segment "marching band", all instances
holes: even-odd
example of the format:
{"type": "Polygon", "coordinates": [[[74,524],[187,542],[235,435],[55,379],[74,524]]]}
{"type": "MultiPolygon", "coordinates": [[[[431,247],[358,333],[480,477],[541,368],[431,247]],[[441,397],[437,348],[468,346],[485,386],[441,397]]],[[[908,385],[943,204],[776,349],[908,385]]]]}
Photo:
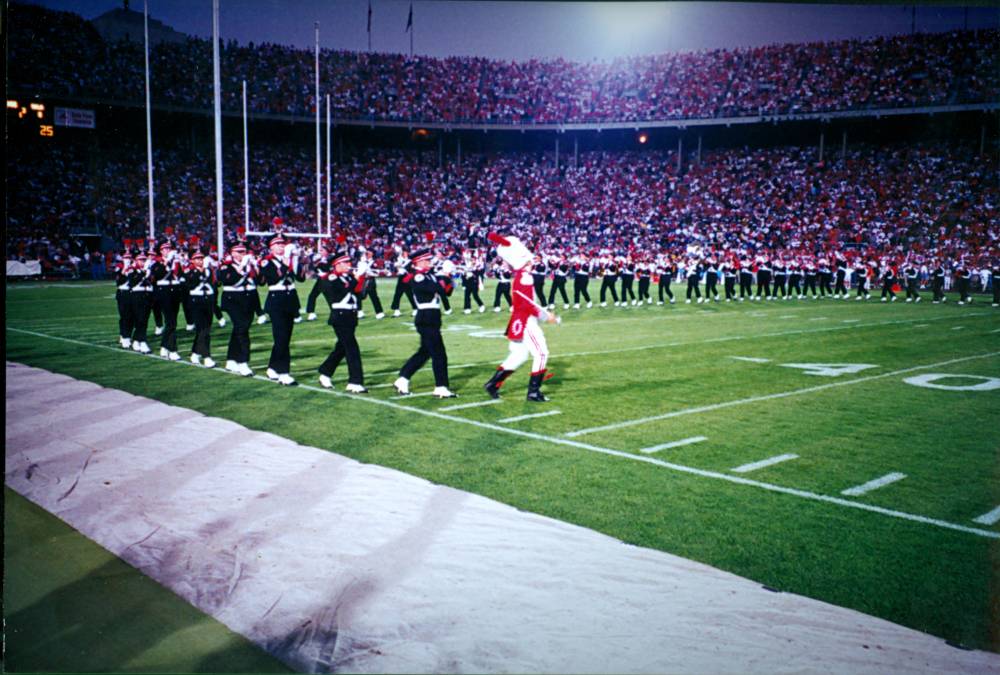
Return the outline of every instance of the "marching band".
{"type": "MultiPolygon", "coordinates": [[[[678,278],[687,280],[685,303],[850,299],[849,286],[856,302],[869,300],[876,285],[883,303],[897,302],[900,292],[907,303],[920,303],[922,280],[930,286],[932,304],[947,302],[947,282],[953,278],[959,306],[972,302],[973,269],[962,260],[950,271],[944,261],[911,255],[898,259],[872,259],[851,251],[757,254],[746,251],[724,252],[689,250],[686,255],[613,255],[603,252],[551,255],[532,253],[514,236],[488,235],[497,250],[467,248],[453,259],[428,247],[414,251],[394,250],[395,258],[378,259],[371,248],[357,247],[357,263],[342,236],[336,239],[341,248],[329,257],[321,245],[310,261],[316,280],[305,310],[314,321],[316,302],[321,296],[330,308],[329,322],[336,336],[335,346],[318,369],[320,385],[331,389],[336,368],[346,359],[348,371],[347,393],[366,394],[360,348],[355,334],[365,298],[371,300],[377,320],[385,316],[376,287],[378,276],[397,276],[391,308],[398,317],[403,296],[409,300],[420,339],[417,351],[403,364],[393,385],[400,396],[410,395],[410,378],[430,359],[435,382],[432,395],[443,399],[458,396],[449,389],[447,350],[441,334],[442,314],[451,314],[449,299],[456,279],[464,289],[463,313],[487,310],[480,296],[488,269],[497,282],[493,310],[502,311],[501,299],[506,299],[512,315],[505,332],[511,351],[484,387],[489,397],[498,398],[501,385],[530,355],[532,364],[527,401],[547,401],[539,389],[546,375],[547,347],[539,322],[555,321],[555,302],[560,295],[565,309],[571,308],[565,284],[573,276],[573,309],[594,307],[588,288],[591,278],[600,278],[600,307],[606,307],[608,293],[616,307],[653,305],[652,284],[657,285],[656,305],[675,304],[671,283],[678,278]]],[[[123,251],[115,270],[120,347],[151,355],[147,332],[150,315],[156,317],[160,357],[179,362],[177,320],[183,308],[194,335],[190,358],[191,363],[212,369],[211,334],[213,319],[225,327],[224,311],[231,325],[224,369],[241,376],[254,376],[250,363],[250,327],[255,317],[272,325],[272,347],[266,377],[288,387],[298,384],[291,374],[291,341],[294,324],[303,319],[296,284],[306,280],[303,250],[279,231],[267,238],[265,255],[255,256],[243,241],[233,244],[221,260],[198,249],[186,252],[165,239],[149,250],[123,251]],[[267,286],[267,297],[262,309],[257,288],[267,286]]],[[[992,307],[1000,307],[1000,256],[992,259],[992,307]]]]}

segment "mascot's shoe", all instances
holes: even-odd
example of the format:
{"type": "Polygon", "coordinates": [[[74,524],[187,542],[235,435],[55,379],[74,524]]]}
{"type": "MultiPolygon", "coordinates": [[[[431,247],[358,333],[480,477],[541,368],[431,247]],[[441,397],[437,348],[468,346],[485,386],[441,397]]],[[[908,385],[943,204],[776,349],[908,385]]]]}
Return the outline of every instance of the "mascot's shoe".
{"type": "Polygon", "coordinates": [[[549,400],[540,390],[542,382],[545,378],[546,370],[542,370],[532,374],[530,378],[527,396],[526,400],[533,402],[545,402],[549,400]]]}
{"type": "Polygon", "coordinates": [[[484,389],[491,399],[496,399],[500,398],[499,391],[504,381],[513,371],[509,370],[504,370],[502,367],[498,367],[493,375],[488,382],[484,384],[484,389]]]}

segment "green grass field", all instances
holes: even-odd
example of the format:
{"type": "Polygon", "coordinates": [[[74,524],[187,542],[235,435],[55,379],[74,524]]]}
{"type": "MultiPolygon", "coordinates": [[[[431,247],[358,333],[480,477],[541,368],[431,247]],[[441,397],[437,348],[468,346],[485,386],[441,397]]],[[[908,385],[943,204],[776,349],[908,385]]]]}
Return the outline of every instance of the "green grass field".
{"type": "MultiPolygon", "coordinates": [[[[408,319],[362,320],[358,331],[370,394],[362,398],[342,394],[346,365],[335,375],[336,392],[319,389],[315,370],[334,343],[332,330],[322,320],[296,325],[292,347],[293,373],[304,386],[291,388],[125,352],[117,347],[117,321],[112,284],[7,286],[7,358],[221,417],[368,462],[387,466],[532,511],[595,529],[630,543],[671,552],[754,579],[762,584],[860,610],[971,647],[1000,651],[1000,526],[991,515],[1000,503],[1000,388],[989,388],[1000,375],[1000,311],[983,298],[969,306],[841,301],[804,301],[568,310],[562,325],[545,327],[555,376],[543,387],[552,400],[542,405],[524,402],[528,364],[505,384],[502,404],[446,409],[487,400],[481,386],[508,349],[500,335],[508,314],[454,314],[445,318],[452,387],[461,398],[442,401],[421,395],[400,399],[388,384],[418,342],[408,319]],[[930,379],[931,388],[903,381],[926,375],[978,376],[930,379]],[[838,364],[826,374],[816,374],[817,364],[838,364]]],[[[253,365],[261,375],[271,346],[270,326],[253,326],[253,365]]],[[[215,328],[212,353],[223,362],[229,328],[215,328]]],[[[410,384],[417,395],[433,387],[429,364],[410,384]]],[[[189,355],[193,335],[181,332],[182,356],[189,355]]]]}

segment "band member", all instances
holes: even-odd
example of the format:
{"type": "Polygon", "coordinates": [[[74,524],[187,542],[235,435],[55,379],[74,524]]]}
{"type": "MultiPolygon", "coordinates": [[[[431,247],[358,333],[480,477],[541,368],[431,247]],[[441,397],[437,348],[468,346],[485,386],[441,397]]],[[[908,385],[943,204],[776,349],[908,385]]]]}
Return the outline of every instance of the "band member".
{"type": "Polygon", "coordinates": [[[213,323],[213,310],[215,303],[215,277],[213,271],[206,266],[204,253],[196,250],[190,257],[190,264],[184,276],[191,304],[190,312],[195,328],[195,335],[190,359],[193,364],[201,364],[208,368],[215,367],[215,361],[211,358],[210,345],[211,331],[213,323]]]}
{"type": "Polygon", "coordinates": [[[131,336],[131,348],[136,352],[147,354],[151,351],[147,343],[148,323],[152,305],[153,285],[151,278],[151,269],[152,261],[141,251],[136,257],[129,271],[130,299],[132,305],[131,309],[133,321],[133,332],[131,336]]]}
{"type": "Polygon", "coordinates": [[[963,305],[967,303],[971,303],[972,299],[970,294],[971,286],[971,271],[969,265],[962,263],[956,271],[955,276],[957,289],[960,295],[959,305],[963,305]]]}
{"type": "Polygon", "coordinates": [[[756,300],[767,299],[771,299],[771,268],[769,262],[765,256],[761,256],[757,260],[756,264],[757,268],[756,275],[756,300]]]}
{"type": "Polygon", "coordinates": [[[304,281],[295,245],[286,241],[281,233],[271,235],[268,241],[269,255],[261,262],[259,280],[268,286],[268,294],[264,307],[272,323],[273,345],[266,373],[268,378],[283,385],[292,386],[298,384],[290,374],[290,344],[294,322],[299,313],[300,302],[294,282],[304,281]]]}
{"type": "Polygon", "coordinates": [[[771,298],[776,300],[779,296],[779,291],[781,299],[787,299],[786,283],[787,279],[787,269],[785,263],[780,257],[775,257],[772,268],[774,283],[771,298]]]}
{"type": "Polygon", "coordinates": [[[497,279],[493,308],[494,312],[500,313],[501,309],[501,298],[507,299],[508,306],[512,306],[512,300],[510,291],[512,278],[509,270],[501,264],[494,263],[493,270],[493,276],[497,279]]]}
{"type": "Polygon", "coordinates": [[[991,270],[991,280],[993,297],[992,306],[995,307],[1000,307],[1000,255],[994,258],[991,270]]]}
{"type": "Polygon", "coordinates": [[[944,284],[946,275],[943,264],[938,260],[932,273],[932,282],[933,304],[937,304],[940,302],[946,302],[947,299],[944,293],[944,284]]]}
{"type": "MultiPolygon", "coordinates": [[[[380,272],[377,262],[374,256],[374,250],[369,248],[363,251],[362,257],[358,264],[356,276],[365,278],[365,287],[363,295],[371,300],[377,321],[385,317],[384,310],[378,294],[377,285],[377,278],[380,272]]],[[[360,319],[363,315],[363,310],[359,309],[358,315],[360,319]]]]}
{"type": "Polygon", "coordinates": [[[221,307],[229,316],[232,323],[232,330],[228,345],[226,366],[226,370],[245,376],[255,375],[249,366],[250,352],[250,341],[249,330],[256,308],[260,303],[256,283],[256,278],[258,271],[256,260],[249,254],[243,243],[238,243],[230,248],[230,255],[224,260],[219,272],[219,280],[222,285],[222,294],[221,307]]]}
{"type": "Polygon", "coordinates": [[[906,302],[912,302],[916,303],[921,301],[921,297],[919,293],[919,272],[916,266],[911,261],[904,266],[902,273],[906,284],[906,302]]]}
{"type": "Polygon", "coordinates": [[[801,298],[811,297],[813,299],[817,298],[817,282],[819,273],[812,257],[805,261],[803,268],[804,286],[801,298]]]}
{"type": "Polygon", "coordinates": [[[803,299],[801,286],[802,278],[802,271],[797,262],[793,259],[788,261],[787,267],[788,279],[788,297],[794,297],[797,299],[803,299]]]}
{"type": "Polygon", "coordinates": [[[721,268],[723,273],[725,297],[726,302],[730,302],[736,299],[736,290],[737,272],[735,264],[730,260],[725,260],[722,264],[721,268]]]}
{"type": "Polygon", "coordinates": [[[539,388],[545,378],[548,350],[544,336],[538,320],[554,323],[558,320],[554,313],[549,313],[534,299],[531,272],[531,253],[516,237],[503,237],[491,232],[487,238],[497,246],[497,253],[513,270],[514,298],[513,311],[505,332],[509,342],[509,354],[496,370],[484,387],[489,396],[499,399],[499,390],[503,383],[530,355],[533,360],[527,395],[527,401],[542,402],[548,400],[539,388]]]}
{"type": "Polygon", "coordinates": [[[670,287],[672,280],[676,273],[676,268],[666,255],[658,257],[657,266],[657,272],[659,277],[658,284],[658,305],[663,305],[665,295],[669,300],[670,304],[675,304],[675,299],[670,287]]]}
{"type": "Polygon", "coordinates": [[[314,321],[317,319],[316,308],[317,299],[323,294],[323,286],[320,282],[321,279],[325,279],[329,273],[331,269],[326,249],[321,242],[317,247],[317,251],[312,255],[311,260],[313,265],[314,277],[315,282],[307,298],[306,309],[306,321],[314,321]]]}
{"type": "Polygon", "coordinates": [[[881,291],[881,302],[887,302],[890,298],[893,303],[897,300],[896,294],[893,287],[896,283],[896,272],[893,265],[888,262],[883,262],[883,266],[880,275],[882,288],[881,291]]]}
{"type": "Polygon", "coordinates": [[[818,268],[820,291],[820,297],[824,298],[828,296],[833,296],[834,293],[832,285],[833,279],[833,270],[828,260],[824,257],[819,260],[818,268]]]}
{"type": "Polygon", "coordinates": [[[119,344],[124,349],[130,349],[132,344],[132,335],[134,327],[134,318],[130,275],[134,263],[130,252],[126,251],[122,254],[121,259],[115,267],[114,272],[116,284],[116,291],[115,295],[119,318],[119,344]]]}
{"type": "Polygon", "coordinates": [[[849,264],[845,257],[838,254],[836,260],[836,284],[834,290],[834,296],[844,300],[848,299],[848,292],[846,287],[846,283],[849,272],[849,264]]]}
{"type": "Polygon", "coordinates": [[[164,241],[159,247],[160,257],[152,266],[152,277],[155,282],[155,294],[163,316],[164,326],[161,338],[160,356],[177,362],[181,358],[177,350],[177,320],[181,302],[181,288],[184,282],[181,258],[168,241],[164,241]]]}
{"type": "Polygon", "coordinates": [[[478,311],[481,313],[485,312],[486,308],[480,297],[479,293],[482,274],[481,273],[481,263],[471,251],[468,250],[463,253],[463,264],[461,268],[461,281],[464,293],[464,314],[470,314],[472,310],[471,305],[473,298],[478,306],[478,311]]]}
{"type": "Polygon", "coordinates": [[[855,265],[855,271],[857,282],[855,301],[867,300],[871,297],[868,291],[869,275],[869,267],[864,263],[863,259],[859,258],[855,265]]]}
{"type": "Polygon", "coordinates": [[[408,284],[404,283],[404,278],[408,277],[411,260],[403,251],[399,251],[398,255],[394,263],[397,280],[392,301],[389,308],[393,311],[392,317],[397,317],[401,316],[400,307],[400,303],[403,296],[405,294],[415,312],[416,308],[412,291],[408,284]]]}
{"type": "Polygon", "coordinates": [[[602,279],[602,283],[600,291],[600,299],[601,307],[607,307],[606,297],[606,293],[610,291],[615,307],[619,305],[619,300],[616,288],[618,276],[618,267],[615,261],[611,258],[606,258],[603,264],[601,273],[602,279]]]}
{"type": "Polygon", "coordinates": [[[700,277],[703,272],[703,268],[700,263],[690,258],[685,264],[685,272],[687,281],[686,304],[691,304],[692,293],[697,300],[697,304],[701,304],[704,300],[701,296],[699,284],[700,284],[700,277]]]}
{"type": "Polygon", "coordinates": [[[621,268],[620,274],[621,286],[621,305],[624,306],[630,302],[633,306],[637,304],[635,292],[632,290],[636,272],[635,265],[630,256],[623,261],[621,268]]]}
{"type": "Polygon", "coordinates": [[[327,274],[327,282],[323,286],[324,297],[331,308],[329,322],[338,338],[334,348],[319,368],[319,382],[325,388],[332,388],[333,384],[331,379],[340,363],[346,359],[348,367],[348,383],[345,390],[351,393],[367,393],[364,382],[360,350],[355,334],[358,321],[358,311],[366,286],[366,278],[362,275],[355,277],[351,272],[352,262],[347,250],[335,254],[331,262],[332,271],[327,274]]]}
{"type": "MultiPolygon", "coordinates": [[[[588,308],[592,307],[592,303],[588,288],[589,284],[591,270],[589,261],[582,255],[577,257],[573,266],[574,294],[574,308],[580,309],[581,305],[581,299],[586,301],[588,308]]],[[[544,303],[544,293],[538,293],[536,287],[536,293],[534,297],[538,299],[539,303],[544,303]]],[[[533,278],[535,273],[533,266],[532,271],[533,278]]]]}
{"type": "Polygon", "coordinates": [[[710,258],[705,266],[705,302],[711,300],[718,302],[719,298],[719,294],[717,290],[717,285],[719,277],[719,270],[717,262],[714,258],[710,258]]]}
{"type": "Polygon", "coordinates": [[[638,282],[638,296],[637,300],[638,304],[646,303],[651,305],[652,301],[650,294],[650,281],[652,273],[652,265],[641,262],[636,265],[636,275],[638,282]]]}
{"type": "MultiPolygon", "coordinates": [[[[433,272],[436,277],[440,278],[448,279],[450,284],[452,283],[456,267],[453,261],[449,258],[444,258],[437,261],[437,263],[433,268],[433,272]]],[[[452,312],[449,299],[447,295],[440,297],[444,315],[450,315],[452,312]]],[[[364,315],[359,313],[359,317],[364,315]]]]}
{"type": "Polygon", "coordinates": [[[550,291],[548,305],[550,309],[554,307],[554,303],[557,292],[562,296],[564,309],[569,309],[569,298],[566,289],[567,279],[571,272],[571,268],[569,262],[563,257],[555,267],[553,274],[553,283],[550,291]]]}
{"type": "Polygon", "coordinates": [[[746,297],[753,301],[753,290],[754,272],[751,259],[745,255],[739,262],[739,282],[740,286],[739,301],[743,302],[746,297]]]}
{"type": "Polygon", "coordinates": [[[542,256],[536,254],[532,268],[532,275],[534,287],[535,297],[541,299],[545,299],[544,284],[549,272],[548,266],[542,256]]]}
{"type": "Polygon", "coordinates": [[[441,324],[440,297],[452,293],[452,287],[449,279],[438,279],[431,271],[433,254],[429,248],[414,253],[412,260],[413,273],[407,275],[404,281],[411,289],[417,305],[417,314],[414,320],[414,325],[420,336],[420,346],[401,368],[399,376],[393,383],[398,395],[410,395],[409,382],[415,372],[420,369],[430,358],[436,385],[431,395],[440,398],[450,398],[458,396],[449,390],[447,355],[441,334],[441,324]]]}

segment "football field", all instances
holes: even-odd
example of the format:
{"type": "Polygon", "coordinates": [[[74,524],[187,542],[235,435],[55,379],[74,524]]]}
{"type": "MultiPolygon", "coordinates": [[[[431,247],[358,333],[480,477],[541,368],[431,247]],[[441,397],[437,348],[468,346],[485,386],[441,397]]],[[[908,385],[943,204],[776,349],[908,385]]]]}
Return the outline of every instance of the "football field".
{"type": "MultiPolygon", "coordinates": [[[[970,305],[801,300],[566,310],[562,325],[545,325],[553,376],[542,389],[552,399],[543,405],[525,402],[528,364],[506,381],[500,402],[488,399],[481,386],[508,350],[502,335],[508,313],[462,314],[459,301],[444,328],[454,400],[434,400],[429,363],[411,382],[412,396],[398,397],[390,384],[418,341],[408,317],[376,321],[365,317],[358,328],[369,395],[345,394],[346,365],[334,375],[335,391],[319,388],[315,371],[335,342],[325,318],[296,325],[292,343],[292,372],[302,386],[286,389],[262,378],[271,344],[270,325],[252,327],[254,380],[119,349],[112,283],[8,285],[5,358],[231,420],[360,460],[389,467],[602,532],[634,545],[660,549],[742,575],[769,587],[860,610],[971,647],[1000,651],[997,590],[1000,586],[1000,314],[983,296],[970,305]]],[[[213,330],[213,356],[223,363],[229,327],[213,330]]],[[[180,347],[185,360],[194,337],[181,326],[180,347]]]]}

